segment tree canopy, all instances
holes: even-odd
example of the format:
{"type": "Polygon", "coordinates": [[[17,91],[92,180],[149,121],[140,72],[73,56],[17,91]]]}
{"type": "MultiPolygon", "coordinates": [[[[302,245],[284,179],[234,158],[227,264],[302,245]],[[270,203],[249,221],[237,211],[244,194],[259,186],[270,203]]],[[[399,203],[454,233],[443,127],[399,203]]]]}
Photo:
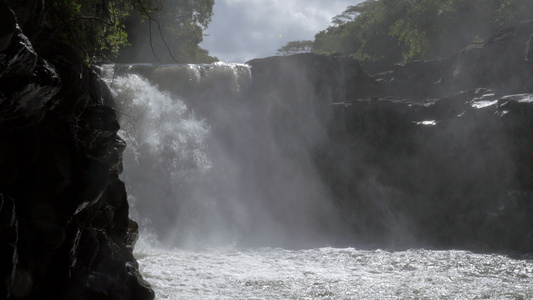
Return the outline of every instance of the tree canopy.
{"type": "MultiPolygon", "coordinates": [[[[124,61],[152,62],[159,61],[163,63],[212,62],[218,59],[209,56],[207,51],[198,46],[202,39],[213,14],[214,0],[56,0],[44,1],[32,0],[37,11],[44,12],[35,17],[33,24],[40,28],[46,28],[42,33],[71,45],[89,60],[124,61]]],[[[28,5],[15,0],[8,0],[11,7],[16,10],[27,10],[28,5]]],[[[28,29],[37,27],[28,25],[28,29]]]]}
{"type": "Polygon", "coordinates": [[[291,55],[301,53],[308,53],[312,51],[313,45],[313,41],[309,40],[300,40],[298,41],[293,41],[289,42],[284,46],[277,50],[277,54],[283,56],[287,55],[291,55]]]}
{"type": "Polygon", "coordinates": [[[7,0],[10,6],[18,15],[30,20],[22,25],[25,32],[30,38],[58,40],[70,45],[79,50],[88,60],[97,57],[112,57],[118,55],[119,49],[128,44],[127,35],[122,21],[135,11],[139,3],[149,4],[149,0],[138,0],[134,2],[127,0],[102,0],[98,1],[82,0],[55,0],[47,1],[29,0],[25,1],[7,0]],[[33,19],[27,14],[34,14],[33,19]]]}
{"type": "Polygon", "coordinates": [[[200,48],[199,44],[203,41],[204,31],[210,22],[213,15],[214,0],[152,0],[151,6],[141,6],[141,10],[136,14],[131,15],[126,21],[128,33],[130,37],[131,45],[122,52],[122,59],[136,62],[157,61],[164,63],[186,62],[191,63],[203,63],[217,61],[216,57],[210,57],[207,50],[200,48]]]}
{"type": "Polygon", "coordinates": [[[359,4],[350,6],[342,13],[333,18],[330,26],[316,34],[313,43],[312,52],[327,54],[339,53],[343,55],[351,56],[361,61],[364,67],[373,71],[379,70],[393,63],[440,58],[448,56],[472,43],[482,41],[499,30],[525,19],[533,18],[533,1],[529,0],[368,0],[359,4]]]}

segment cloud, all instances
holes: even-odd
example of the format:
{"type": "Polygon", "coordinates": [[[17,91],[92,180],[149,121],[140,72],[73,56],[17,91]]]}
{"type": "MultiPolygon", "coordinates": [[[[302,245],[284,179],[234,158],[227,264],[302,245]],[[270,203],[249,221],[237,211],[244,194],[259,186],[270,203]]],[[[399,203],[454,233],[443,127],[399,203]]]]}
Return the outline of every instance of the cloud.
{"type": "Polygon", "coordinates": [[[315,34],[329,25],[331,18],[340,13],[348,6],[362,1],[336,0],[325,1],[319,0],[221,0],[215,2],[213,19],[209,27],[206,31],[207,36],[201,46],[209,51],[213,55],[224,61],[233,62],[243,62],[255,58],[275,55],[276,50],[290,41],[296,40],[313,39],[315,34]]]}

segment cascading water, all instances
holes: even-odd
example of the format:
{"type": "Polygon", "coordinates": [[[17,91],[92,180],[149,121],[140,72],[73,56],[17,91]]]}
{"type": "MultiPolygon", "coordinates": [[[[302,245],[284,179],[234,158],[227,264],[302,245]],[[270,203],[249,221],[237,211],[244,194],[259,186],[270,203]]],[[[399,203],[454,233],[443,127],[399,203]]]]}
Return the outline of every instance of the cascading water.
{"type": "Polygon", "coordinates": [[[299,120],[288,105],[278,102],[276,107],[257,102],[246,94],[250,86],[250,69],[247,65],[218,63],[214,65],[169,65],[165,66],[137,65],[128,66],[129,71],[114,76],[111,65],[106,70],[106,80],[114,94],[122,129],[121,134],[128,144],[124,157],[123,179],[126,183],[134,218],[139,221],[144,232],[136,251],[143,274],[151,283],[160,299],[477,299],[529,299],[533,297],[533,263],[529,260],[517,260],[501,255],[486,255],[460,251],[411,250],[395,252],[357,250],[352,248],[316,248],[331,245],[338,246],[344,234],[338,212],[328,200],[330,196],[313,166],[313,149],[323,141],[323,136],[311,117],[299,120]],[[148,232],[154,233],[161,245],[156,247],[148,232]],[[308,250],[287,250],[269,247],[295,248],[308,250]]]}
{"type": "MultiPolygon", "coordinates": [[[[108,82],[114,93],[117,109],[121,122],[121,134],[128,145],[123,157],[125,170],[122,175],[128,184],[129,201],[135,216],[141,223],[145,230],[160,229],[152,226],[165,224],[167,229],[178,226],[177,221],[185,218],[187,222],[194,221],[189,218],[190,212],[202,206],[206,208],[209,204],[198,201],[181,204],[177,201],[191,199],[185,195],[196,192],[187,184],[198,179],[213,167],[205,149],[205,142],[209,134],[209,126],[203,121],[198,119],[189,111],[183,101],[159,90],[145,78],[135,74],[111,78],[112,70],[107,70],[108,82]]],[[[168,235],[166,231],[157,231],[161,235],[168,235]]],[[[186,227],[181,232],[186,235],[186,227]]]]}
{"type": "Polygon", "coordinates": [[[297,153],[290,154],[280,143],[272,125],[268,123],[254,103],[247,102],[243,97],[250,83],[250,69],[247,65],[218,63],[213,65],[164,65],[150,70],[150,80],[131,72],[150,66],[129,66],[130,72],[113,78],[111,70],[107,71],[108,84],[114,92],[121,121],[122,135],[130,147],[125,151],[123,180],[127,183],[133,209],[144,228],[153,230],[165,244],[183,247],[197,247],[203,245],[224,245],[228,244],[297,247],[311,243],[318,238],[323,241],[334,237],[329,235],[336,222],[333,206],[327,200],[327,195],[311,165],[307,146],[298,145],[297,153]]]}

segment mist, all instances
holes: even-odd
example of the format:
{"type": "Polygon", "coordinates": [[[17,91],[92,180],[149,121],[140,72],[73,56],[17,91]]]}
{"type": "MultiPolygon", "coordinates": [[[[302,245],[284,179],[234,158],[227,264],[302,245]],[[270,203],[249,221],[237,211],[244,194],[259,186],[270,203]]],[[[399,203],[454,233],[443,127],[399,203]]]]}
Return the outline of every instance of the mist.
{"type": "Polygon", "coordinates": [[[469,47],[445,59],[396,65],[388,72],[369,76],[355,59],[334,55],[305,54],[251,60],[245,64],[159,65],[142,64],[121,66],[111,86],[115,92],[123,136],[129,146],[125,152],[123,179],[127,184],[135,218],[166,245],[191,248],[227,245],[262,247],[306,248],[328,246],[381,247],[392,249],[416,247],[527,251],[532,244],[530,231],[531,159],[529,148],[531,72],[524,60],[532,22],[502,32],[486,42],[469,47]],[[493,63],[503,52],[507,63],[493,63]]]}
{"type": "MultiPolygon", "coordinates": [[[[325,130],[316,116],[315,107],[305,105],[305,100],[314,97],[312,89],[302,95],[300,103],[285,103],[280,95],[269,94],[267,99],[253,98],[251,71],[249,65],[217,63],[213,65],[179,65],[158,67],[150,72],[151,81],[135,73],[126,74],[115,79],[111,86],[115,89],[117,102],[121,117],[122,136],[128,144],[124,157],[124,172],[122,176],[127,185],[134,216],[144,228],[152,230],[164,244],[188,248],[219,245],[270,246],[296,248],[335,244],[342,238],[344,229],[340,221],[340,213],[330,200],[330,192],[323,183],[313,161],[315,148],[327,141],[325,130]]],[[[301,91],[309,89],[312,85],[304,79],[299,83],[301,91]]],[[[140,69],[147,66],[133,66],[140,69]]]]}

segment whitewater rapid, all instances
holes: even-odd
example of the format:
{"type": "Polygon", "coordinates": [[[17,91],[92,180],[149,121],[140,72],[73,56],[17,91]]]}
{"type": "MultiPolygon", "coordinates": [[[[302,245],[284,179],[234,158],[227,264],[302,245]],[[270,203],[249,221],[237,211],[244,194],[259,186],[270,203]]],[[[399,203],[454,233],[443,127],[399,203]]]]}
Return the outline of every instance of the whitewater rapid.
{"type": "Polygon", "coordinates": [[[360,250],[352,248],[319,248],[304,250],[288,250],[277,248],[245,249],[229,248],[215,248],[201,251],[148,249],[140,246],[136,253],[143,276],[150,282],[157,295],[157,299],[309,299],[512,299],[533,299],[533,261],[529,259],[514,259],[505,255],[491,254],[476,254],[471,252],[454,250],[436,251],[422,249],[390,252],[381,250],[360,250]]]}

